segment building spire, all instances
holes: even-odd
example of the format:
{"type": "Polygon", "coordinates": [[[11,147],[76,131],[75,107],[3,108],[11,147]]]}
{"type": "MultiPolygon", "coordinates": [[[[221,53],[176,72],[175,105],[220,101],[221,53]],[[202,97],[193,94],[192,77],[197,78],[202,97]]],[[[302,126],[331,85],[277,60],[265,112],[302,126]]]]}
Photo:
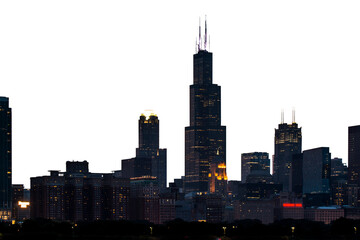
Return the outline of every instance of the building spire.
{"type": "Polygon", "coordinates": [[[295,108],[293,108],[292,113],[292,123],[296,123],[295,118],[295,108]]]}
{"type": "Polygon", "coordinates": [[[207,19],[205,14],[205,35],[204,39],[205,37],[204,42],[204,50],[206,50],[207,44],[207,19]]]}
{"type": "Polygon", "coordinates": [[[284,124],[284,109],[282,109],[281,112],[281,124],[284,124]]]}

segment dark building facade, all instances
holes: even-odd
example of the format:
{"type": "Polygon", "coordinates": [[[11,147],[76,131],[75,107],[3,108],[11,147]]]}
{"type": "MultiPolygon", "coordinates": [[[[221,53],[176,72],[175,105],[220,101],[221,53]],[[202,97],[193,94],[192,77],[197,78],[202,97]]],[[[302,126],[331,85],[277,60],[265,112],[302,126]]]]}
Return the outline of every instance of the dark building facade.
{"type": "Polygon", "coordinates": [[[226,164],[226,127],[221,125],[221,88],[217,84],[213,84],[213,73],[212,68],[213,58],[212,53],[206,50],[206,44],[203,48],[199,43],[198,51],[193,57],[193,85],[190,86],[190,126],[185,128],[185,192],[209,192],[209,181],[210,165],[216,156],[220,156],[226,164]]]}
{"type": "Polygon", "coordinates": [[[328,147],[314,148],[316,149],[305,150],[303,153],[303,194],[310,193],[330,193],[330,187],[331,165],[331,155],[328,147]]]}
{"type": "Polygon", "coordinates": [[[151,176],[155,176],[158,181],[160,191],[165,190],[167,183],[167,149],[159,149],[159,119],[155,114],[151,114],[147,117],[142,114],[139,120],[139,146],[136,150],[136,157],[141,158],[151,158],[151,176]]]}
{"type": "Polygon", "coordinates": [[[254,152],[252,153],[245,153],[241,154],[241,180],[244,184],[246,181],[248,176],[252,173],[257,172],[261,172],[265,174],[270,174],[270,163],[269,154],[265,152],[254,152]]]}
{"type": "Polygon", "coordinates": [[[273,174],[275,183],[283,184],[283,191],[290,191],[290,180],[291,170],[292,156],[295,154],[300,154],[302,150],[302,139],[301,128],[299,128],[297,123],[293,120],[293,124],[282,123],[278,125],[278,129],[275,129],[275,152],[273,164],[273,174]]]}
{"type": "Polygon", "coordinates": [[[11,216],[12,206],[12,199],[11,195],[12,191],[12,112],[9,106],[9,99],[6,97],[0,97],[0,220],[10,220],[11,216]]]}
{"type": "Polygon", "coordinates": [[[348,175],[348,183],[354,185],[358,187],[360,186],[360,125],[356,126],[350,126],[348,129],[348,175]]]}
{"type": "Polygon", "coordinates": [[[64,220],[73,222],[82,221],[109,220],[129,220],[130,183],[130,179],[116,177],[115,174],[103,174],[86,172],[84,169],[88,169],[88,163],[84,161],[82,162],[67,162],[78,170],[73,171],[74,168],[67,168],[71,172],[50,171],[50,176],[35,177],[31,179],[31,194],[30,198],[31,210],[31,218],[43,218],[62,221],[64,220]],[[82,166],[82,168],[75,167],[82,166]]]}

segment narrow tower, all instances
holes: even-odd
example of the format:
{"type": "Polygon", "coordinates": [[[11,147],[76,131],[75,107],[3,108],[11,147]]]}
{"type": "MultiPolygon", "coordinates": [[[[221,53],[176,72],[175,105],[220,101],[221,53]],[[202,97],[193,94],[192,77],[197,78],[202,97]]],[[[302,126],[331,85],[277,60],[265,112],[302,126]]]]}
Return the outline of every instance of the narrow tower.
{"type": "Polygon", "coordinates": [[[11,121],[12,123],[11,114],[11,109],[9,106],[9,99],[6,97],[0,97],[0,220],[10,220],[11,216],[11,204],[12,200],[11,196],[12,188],[12,142],[11,121]]]}
{"type": "Polygon", "coordinates": [[[217,158],[221,158],[221,162],[226,163],[226,127],[221,125],[221,89],[217,84],[213,84],[212,65],[212,53],[206,50],[207,34],[207,28],[205,31],[204,41],[201,40],[201,29],[199,26],[199,33],[198,48],[196,53],[193,57],[193,85],[190,86],[190,126],[185,128],[185,192],[209,192],[209,176],[211,163],[217,158]]]}
{"type": "Polygon", "coordinates": [[[159,149],[159,119],[155,114],[151,113],[149,116],[141,115],[139,121],[139,146],[136,150],[136,158],[151,158],[151,175],[157,178],[160,190],[162,191],[166,188],[167,180],[167,176],[166,172],[167,166],[167,154],[166,149],[159,149]]]}

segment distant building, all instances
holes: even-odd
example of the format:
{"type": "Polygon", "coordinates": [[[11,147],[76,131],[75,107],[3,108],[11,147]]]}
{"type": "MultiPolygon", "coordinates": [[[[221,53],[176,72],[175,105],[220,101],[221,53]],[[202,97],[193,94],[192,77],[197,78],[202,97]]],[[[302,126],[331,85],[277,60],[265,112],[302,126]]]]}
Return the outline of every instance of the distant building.
{"type": "Polygon", "coordinates": [[[220,156],[218,156],[210,163],[209,184],[209,192],[212,194],[216,194],[220,195],[224,198],[227,197],[227,180],[228,180],[226,172],[226,164],[220,156]]]}
{"type": "Polygon", "coordinates": [[[146,220],[153,223],[158,224],[160,223],[159,208],[160,201],[159,192],[159,188],[158,183],[156,177],[146,176],[148,177],[142,177],[132,178],[130,182],[130,220],[146,220]]]}
{"type": "Polygon", "coordinates": [[[220,86],[213,84],[213,57],[211,52],[207,51],[206,46],[199,45],[196,53],[193,57],[193,85],[190,86],[190,126],[185,128],[185,193],[196,192],[202,192],[204,193],[209,191],[209,181],[210,165],[218,155],[216,154],[220,149],[220,157],[226,165],[226,127],[221,125],[221,91],[220,86]]]}
{"type": "Polygon", "coordinates": [[[12,111],[9,105],[9,99],[6,97],[0,97],[0,167],[0,220],[11,220],[12,204],[12,195],[11,197],[12,189],[12,111]]]}
{"type": "Polygon", "coordinates": [[[344,213],[344,209],[339,207],[319,207],[315,208],[307,208],[305,209],[304,218],[309,220],[314,221],[322,222],[326,224],[330,224],[333,221],[345,216],[344,213]]]}
{"type": "Polygon", "coordinates": [[[303,193],[303,155],[302,153],[300,154],[294,154],[292,157],[291,169],[290,186],[290,192],[294,192],[297,197],[301,197],[303,193]]]}
{"type": "Polygon", "coordinates": [[[340,206],[348,204],[347,189],[348,171],[347,166],[343,163],[341,158],[333,158],[335,159],[331,159],[331,186],[332,204],[334,205],[338,205],[340,206]]]}
{"type": "Polygon", "coordinates": [[[130,180],[125,178],[119,178],[112,174],[105,174],[91,173],[87,171],[88,165],[87,161],[79,162],[72,162],[67,162],[67,169],[70,172],[50,171],[50,176],[35,177],[31,178],[31,196],[30,200],[31,212],[31,218],[43,218],[62,221],[69,221],[73,222],[82,221],[109,220],[129,220],[130,180]]]}
{"type": "Polygon", "coordinates": [[[136,150],[136,158],[151,158],[151,176],[155,176],[158,180],[159,188],[163,192],[167,185],[167,149],[159,149],[159,119],[155,114],[151,114],[147,117],[142,114],[139,120],[139,146],[136,150]]]}
{"type": "Polygon", "coordinates": [[[152,162],[151,158],[143,157],[136,157],[134,158],[126,159],[122,160],[122,177],[126,178],[130,178],[146,176],[152,176],[152,162]]]}
{"type": "Polygon", "coordinates": [[[242,201],[235,201],[234,206],[234,219],[236,220],[251,219],[256,219],[260,220],[263,224],[268,224],[273,222],[274,220],[274,211],[275,205],[274,200],[270,199],[262,199],[264,200],[242,201]]]}
{"type": "Polygon", "coordinates": [[[292,156],[295,154],[300,154],[302,150],[302,136],[301,131],[293,116],[293,124],[285,124],[282,119],[282,123],[278,125],[278,129],[275,129],[275,152],[273,164],[273,174],[275,183],[283,184],[283,191],[290,191],[290,182],[291,168],[292,156]]]}
{"type": "Polygon", "coordinates": [[[303,194],[310,193],[330,193],[330,185],[331,163],[331,155],[328,147],[314,148],[316,149],[305,150],[303,153],[303,194]]]}
{"type": "Polygon", "coordinates": [[[244,184],[245,183],[248,176],[252,173],[256,171],[257,172],[262,172],[266,174],[270,174],[270,163],[269,154],[265,152],[253,152],[251,153],[245,153],[241,154],[241,180],[244,184]]]}
{"type": "Polygon", "coordinates": [[[348,129],[348,195],[348,204],[356,207],[360,207],[360,125],[356,126],[350,126],[348,129]]]}
{"type": "Polygon", "coordinates": [[[24,189],[24,185],[20,184],[16,184],[12,185],[12,219],[18,221],[23,221],[30,218],[30,200],[27,195],[28,189],[24,189]]]}

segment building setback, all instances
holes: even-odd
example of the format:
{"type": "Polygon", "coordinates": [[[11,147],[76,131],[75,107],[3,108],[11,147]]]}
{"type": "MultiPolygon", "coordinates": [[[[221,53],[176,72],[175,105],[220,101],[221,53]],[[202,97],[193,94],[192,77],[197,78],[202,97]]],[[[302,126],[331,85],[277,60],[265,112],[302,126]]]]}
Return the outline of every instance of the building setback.
{"type": "Polygon", "coordinates": [[[12,208],[12,199],[11,195],[12,191],[12,112],[9,106],[9,99],[6,97],[0,97],[0,220],[10,220],[11,216],[12,208]]]}
{"type": "Polygon", "coordinates": [[[217,84],[213,84],[213,75],[212,64],[213,62],[212,53],[206,50],[206,41],[207,37],[205,36],[204,46],[198,45],[197,53],[193,57],[193,85],[190,86],[190,126],[185,128],[185,190],[187,193],[192,192],[209,192],[209,182],[210,164],[218,155],[226,165],[226,127],[221,125],[221,88],[217,84]]]}
{"type": "Polygon", "coordinates": [[[292,157],[295,154],[300,154],[302,150],[302,138],[301,129],[295,121],[294,118],[292,124],[283,123],[283,119],[281,124],[278,125],[278,129],[275,129],[275,152],[273,164],[273,174],[275,183],[283,184],[283,191],[288,192],[290,189],[291,167],[292,157]]]}

